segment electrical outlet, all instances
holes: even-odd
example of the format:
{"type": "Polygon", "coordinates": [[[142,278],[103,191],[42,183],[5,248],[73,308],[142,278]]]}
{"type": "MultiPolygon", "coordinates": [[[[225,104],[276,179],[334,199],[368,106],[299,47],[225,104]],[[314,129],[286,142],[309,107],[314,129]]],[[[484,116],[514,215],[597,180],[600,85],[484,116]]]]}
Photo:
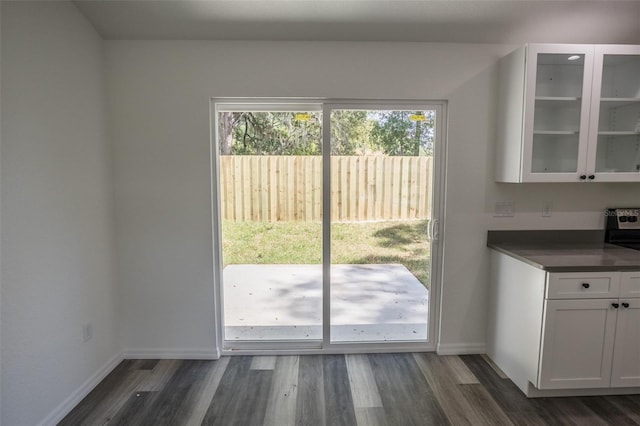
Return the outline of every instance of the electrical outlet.
{"type": "Polygon", "coordinates": [[[552,208],[551,204],[546,204],[543,206],[542,213],[542,217],[551,217],[552,215],[552,208]]]}
{"type": "Polygon", "coordinates": [[[494,217],[513,217],[514,215],[514,207],[513,202],[496,202],[495,205],[494,217]]]}
{"type": "Polygon", "coordinates": [[[85,342],[89,341],[92,337],[93,333],[92,328],[92,324],[93,323],[89,322],[82,325],[82,341],[85,342]]]}

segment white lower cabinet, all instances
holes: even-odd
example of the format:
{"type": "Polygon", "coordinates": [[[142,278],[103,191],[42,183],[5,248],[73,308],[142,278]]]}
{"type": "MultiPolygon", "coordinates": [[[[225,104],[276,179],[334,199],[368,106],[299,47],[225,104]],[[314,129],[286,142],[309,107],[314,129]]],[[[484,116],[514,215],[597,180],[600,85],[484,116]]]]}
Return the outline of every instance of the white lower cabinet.
{"type": "Polygon", "coordinates": [[[527,396],[580,395],[622,393],[640,393],[640,272],[556,273],[545,272],[501,253],[493,253],[492,258],[492,304],[489,321],[487,353],[527,396]]]}
{"type": "Polygon", "coordinates": [[[640,386],[640,298],[636,298],[640,287],[640,272],[606,272],[585,274],[567,273],[548,274],[543,326],[538,383],[538,389],[565,389],[640,386]],[[614,298],[600,299],[592,298],[599,294],[614,298]]]}
{"type": "Polygon", "coordinates": [[[636,272],[607,272],[603,273],[547,273],[547,298],[545,302],[539,373],[537,389],[568,389],[640,386],[640,298],[633,298],[640,274],[636,272]],[[592,298],[597,294],[604,294],[609,298],[592,298]],[[574,288],[562,283],[575,283],[574,288]],[[564,292],[557,290],[563,288],[564,292]]]}
{"type": "Polygon", "coordinates": [[[616,333],[616,312],[610,303],[616,303],[617,299],[590,299],[586,300],[547,300],[545,304],[544,326],[538,384],[538,389],[593,388],[610,386],[611,369],[616,333]]]}
{"type": "Polygon", "coordinates": [[[640,387],[640,298],[636,299],[621,299],[621,304],[617,316],[617,321],[611,379],[611,387],[640,387]]]}

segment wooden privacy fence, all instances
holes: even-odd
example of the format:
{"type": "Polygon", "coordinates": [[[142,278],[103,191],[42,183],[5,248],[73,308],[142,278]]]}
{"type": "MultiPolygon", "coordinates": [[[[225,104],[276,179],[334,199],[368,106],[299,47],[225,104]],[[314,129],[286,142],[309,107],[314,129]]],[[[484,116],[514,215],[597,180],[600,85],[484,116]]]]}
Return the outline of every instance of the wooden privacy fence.
{"type": "MultiPolygon", "coordinates": [[[[234,221],[318,221],[322,219],[322,156],[242,156],[226,155],[220,157],[220,194],[222,219],[234,221]]],[[[331,156],[331,220],[336,221],[356,221],[425,219],[430,216],[432,187],[431,177],[432,157],[344,156],[331,156]]]]}

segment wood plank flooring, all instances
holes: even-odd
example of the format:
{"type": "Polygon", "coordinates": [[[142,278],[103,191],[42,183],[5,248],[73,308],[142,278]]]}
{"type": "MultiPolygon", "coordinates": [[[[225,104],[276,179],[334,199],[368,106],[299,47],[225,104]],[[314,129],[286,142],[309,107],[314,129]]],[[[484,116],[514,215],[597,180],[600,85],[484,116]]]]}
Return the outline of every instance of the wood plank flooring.
{"type": "Polygon", "coordinates": [[[225,357],[217,361],[167,360],[125,360],[64,418],[60,425],[225,425],[259,426],[263,425],[356,426],[402,425],[640,425],[640,395],[593,397],[528,399],[482,355],[440,356],[431,353],[406,354],[271,356],[243,356],[225,357]]]}

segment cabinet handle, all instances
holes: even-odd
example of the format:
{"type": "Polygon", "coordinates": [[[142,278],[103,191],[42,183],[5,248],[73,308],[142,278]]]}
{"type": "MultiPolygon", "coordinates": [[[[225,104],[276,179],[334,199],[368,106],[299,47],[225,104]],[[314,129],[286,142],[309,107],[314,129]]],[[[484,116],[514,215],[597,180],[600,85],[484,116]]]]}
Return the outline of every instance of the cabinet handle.
{"type": "Polygon", "coordinates": [[[588,283],[582,283],[582,287],[586,289],[590,288],[590,284],[588,283]]]}
{"type": "Polygon", "coordinates": [[[587,176],[585,175],[580,175],[579,178],[581,180],[586,180],[587,176]]]}
{"type": "Polygon", "coordinates": [[[626,302],[623,302],[622,305],[624,308],[629,308],[630,304],[626,302]]]}
{"type": "Polygon", "coordinates": [[[620,308],[619,307],[619,303],[612,303],[611,306],[616,309],[620,308]]]}
{"type": "Polygon", "coordinates": [[[588,178],[589,180],[593,180],[595,179],[595,175],[591,174],[593,175],[589,175],[588,178]]]}

